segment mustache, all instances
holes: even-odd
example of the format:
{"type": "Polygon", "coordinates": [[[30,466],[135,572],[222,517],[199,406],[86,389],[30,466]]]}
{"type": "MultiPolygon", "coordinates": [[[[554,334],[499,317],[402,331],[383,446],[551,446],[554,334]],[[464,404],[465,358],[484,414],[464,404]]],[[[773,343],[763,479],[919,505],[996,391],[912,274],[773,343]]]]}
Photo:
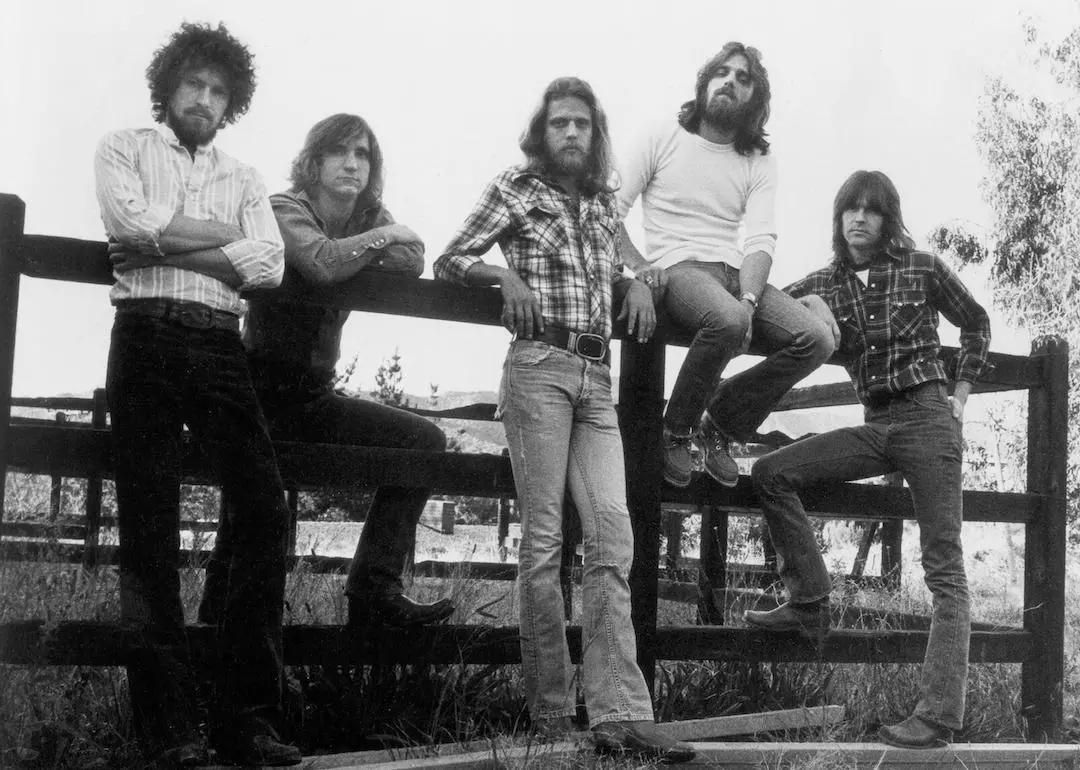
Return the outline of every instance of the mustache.
{"type": "Polygon", "coordinates": [[[194,107],[184,111],[184,115],[192,115],[204,118],[209,121],[213,120],[212,114],[208,111],[204,109],[196,107],[194,107]]]}

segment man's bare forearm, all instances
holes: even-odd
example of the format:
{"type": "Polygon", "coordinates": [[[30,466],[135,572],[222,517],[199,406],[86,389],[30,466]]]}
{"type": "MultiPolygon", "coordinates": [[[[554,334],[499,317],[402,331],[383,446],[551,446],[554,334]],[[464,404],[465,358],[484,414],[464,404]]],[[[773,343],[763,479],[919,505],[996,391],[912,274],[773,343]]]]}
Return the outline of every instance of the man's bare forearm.
{"type": "Polygon", "coordinates": [[[162,232],[158,242],[161,252],[165,254],[173,254],[191,252],[206,249],[216,249],[246,237],[239,226],[222,223],[210,220],[197,220],[182,214],[177,214],[162,232]]]}

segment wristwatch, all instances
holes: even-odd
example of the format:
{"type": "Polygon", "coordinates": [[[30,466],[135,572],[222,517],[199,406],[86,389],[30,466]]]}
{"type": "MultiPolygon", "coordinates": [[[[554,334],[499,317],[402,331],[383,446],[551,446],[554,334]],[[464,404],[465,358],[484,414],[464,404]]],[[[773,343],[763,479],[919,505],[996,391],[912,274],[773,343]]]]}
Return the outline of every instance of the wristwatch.
{"type": "Polygon", "coordinates": [[[749,301],[755,310],[757,309],[758,305],[758,297],[753,292],[745,291],[740,294],[739,301],[749,301]]]}

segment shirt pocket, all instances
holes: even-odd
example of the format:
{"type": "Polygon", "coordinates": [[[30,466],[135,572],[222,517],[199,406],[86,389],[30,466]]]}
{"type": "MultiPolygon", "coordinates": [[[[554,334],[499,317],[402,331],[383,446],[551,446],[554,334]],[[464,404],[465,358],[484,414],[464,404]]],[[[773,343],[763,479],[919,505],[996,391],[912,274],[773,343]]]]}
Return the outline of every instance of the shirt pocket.
{"type": "Polygon", "coordinates": [[[925,298],[921,292],[904,292],[893,298],[890,309],[890,322],[889,326],[892,338],[905,339],[912,339],[917,337],[918,332],[926,317],[926,307],[925,298]]]}
{"type": "Polygon", "coordinates": [[[540,255],[554,255],[564,250],[567,240],[567,236],[560,213],[540,204],[533,204],[528,209],[525,216],[526,234],[531,243],[531,250],[540,255]]]}

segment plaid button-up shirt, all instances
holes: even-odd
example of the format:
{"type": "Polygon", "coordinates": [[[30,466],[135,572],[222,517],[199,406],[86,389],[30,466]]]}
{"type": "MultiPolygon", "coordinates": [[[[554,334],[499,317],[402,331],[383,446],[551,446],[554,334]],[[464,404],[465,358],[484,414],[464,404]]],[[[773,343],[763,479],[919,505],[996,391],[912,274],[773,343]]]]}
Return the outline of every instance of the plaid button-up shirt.
{"type": "Polygon", "coordinates": [[[488,185],[475,207],[434,265],[434,275],[439,279],[465,284],[467,271],[497,242],[511,270],[517,273],[537,297],[544,320],[578,332],[590,332],[609,338],[612,332],[611,307],[611,283],[618,278],[617,232],[618,220],[613,194],[604,193],[580,197],[575,217],[573,197],[548,180],[532,172],[516,167],[505,170],[488,185]]]}
{"type": "Polygon", "coordinates": [[[852,357],[847,370],[863,403],[903,391],[922,383],[952,379],[975,383],[986,365],[990,338],[990,325],[987,313],[940,257],[924,252],[896,249],[871,262],[865,287],[846,260],[833,263],[790,285],[784,290],[794,298],[816,294],[830,307],[842,332],[840,352],[852,357]],[[948,373],[939,356],[940,346],[938,334],[939,313],[961,329],[959,357],[948,373]]]}

